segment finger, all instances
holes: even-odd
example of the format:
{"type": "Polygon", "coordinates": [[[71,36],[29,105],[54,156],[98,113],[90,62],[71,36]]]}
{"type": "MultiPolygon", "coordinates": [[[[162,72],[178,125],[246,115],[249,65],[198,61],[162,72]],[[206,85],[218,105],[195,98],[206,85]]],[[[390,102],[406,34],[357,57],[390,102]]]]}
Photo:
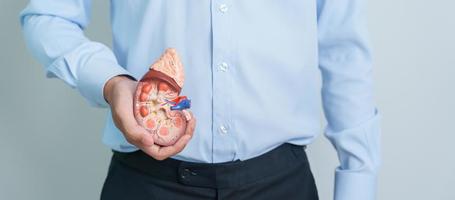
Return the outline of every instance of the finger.
{"type": "Polygon", "coordinates": [[[141,127],[138,125],[141,129],[144,129],[140,132],[144,132],[143,133],[141,137],[140,144],[138,144],[139,146],[144,147],[148,147],[154,145],[154,141],[153,134],[150,133],[142,127],[141,127]]]}
{"type": "Polygon", "coordinates": [[[148,148],[143,149],[144,153],[145,152],[156,159],[161,160],[178,153],[183,150],[183,149],[192,137],[193,136],[196,124],[196,118],[192,117],[192,118],[188,123],[185,133],[181,138],[179,138],[175,144],[170,146],[162,147],[158,145],[153,145],[148,148]]]}
{"type": "Polygon", "coordinates": [[[190,121],[189,119],[185,132],[185,135],[190,135],[192,138],[196,125],[196,118],[194,117],[192,117],[190,121]]]}
{"type": "Polygon", "coordinates": [[[192,119],[193,117],[193,115],[191,111],[187,110],[183,110],[182,112],[183,112],[186,119],[186,121],[188,121],[192,119]]]}
{"type": "Polygon", "coordinates": [[[157,145],[153,145],[150,147],[142,150],[156,159],[158,160],[162,160],[169,157],[174,155],[182,151],[191,138],[191,136],[189,135],[183,135],[182,137],[178,139],[176,143],[174,145],[162,147],[157,145]]]}
{"type": "MultiPolygon", "coordinates": [[[[139,125],[133,115],[131,109],[131,112],[128,112],[128,109],[123,109],[125,110],[120,109],[120,111],[116,111],[115,115],[118,120],[120,124],[121,130],[124,134],[128,141],[129,142],[139,147],[147,146],[151,146],[154,142],[152,134],[148,132],[145,128],[139,125]]],[[[128,107],[126,106],[120,106],[123,107],[128,107]]]]}
{"type": "Polygon", "coordinates": [[[114,111],[113,111],[115,115],[119,118],[120,123],[124,125],[125,126],[132,127],[138,124],[135,118],[134,117],[133,106],[125,106],[128,105],[133,105],[132,101],[127,100],[125,99],[122,103],[116,106],[114,111]]]}
{"type": "Polygon", "coordinates": [[[157,159],[163,159],[176,154],[182,151],[192,137],[194,132],[196,121],[197,120],[193,117],[189,122],[184,135],[178,139],[174,145],[164,147],[156,145],[152,145],[151,147],[147,149],[148,154],[157,159]]]}
{"type": "Polygon", "coordinates": [[[150,133],[145,129],[139,125],[133,125],[135,126],[127,127],[124,129],[126,130],[124,133],[125,137],[127,138],[129,142],[135,145],[140,148],[143,147],[148,147],[153,145],[154,143],[153,135],[150,133]]]}

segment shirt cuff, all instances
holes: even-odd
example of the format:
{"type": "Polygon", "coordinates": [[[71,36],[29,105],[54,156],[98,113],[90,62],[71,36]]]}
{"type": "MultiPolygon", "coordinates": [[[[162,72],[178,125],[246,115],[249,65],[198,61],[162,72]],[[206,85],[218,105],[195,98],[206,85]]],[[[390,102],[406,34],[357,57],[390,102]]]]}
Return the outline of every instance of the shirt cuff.
{"type": "Polygon", "coordinates": [[[337,167],[335,174],[335,185],[334,200],[376,200],[377,181],[377,177],[376,173],[368,173],[356,171],[351,171],[341,170],[337,167]]]}
{"type": "Polygon", "coordinates": [[[59,77],[70,85],[78,90],[91,106],[105,108],[109,106],[103,95],[104,86],[108,80],[115,76],[122,75],[133,77],[129,72],[118,64],[115,57],[109,48],[100,43],[92,42],[88,42],[79,46],[75,49],[59,58],[52,63],[47,70],[47,77],[59,77]]]}
{"type": "Polygon", "coordinates": [[[326,129],[326,135],[332,143],[337,151],[340,162],[340,166],[335,169],[335,183],[334,200],[376,200],[377,180],[377,173],[381,163],[380,140],[380,135],[381,131],[380,127],[380,123],[382,116],[375,109],[374,116],[356,127],[336,132],[326,129]]]}

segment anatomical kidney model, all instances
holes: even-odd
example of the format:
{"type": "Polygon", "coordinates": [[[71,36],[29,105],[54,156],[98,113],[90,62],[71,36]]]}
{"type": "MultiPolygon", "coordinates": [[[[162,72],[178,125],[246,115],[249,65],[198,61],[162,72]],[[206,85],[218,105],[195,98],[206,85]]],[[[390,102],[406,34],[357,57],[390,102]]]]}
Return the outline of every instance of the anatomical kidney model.
{"type": "Polygon", "coordinates": [[[142,77],[137,86],[134,98],[134,115],[138,123],[153,135],[154,143],[163,146],[173,145],[185,132],[188,120],[190,120],[191,114],[186,109],[190,108],[191,101],[184,96],[179,96],[184,82],[184,70],[180,59],[175,49],[169,48],[164,53],[156,62],[152,64],[149,71],[142,77]]]}

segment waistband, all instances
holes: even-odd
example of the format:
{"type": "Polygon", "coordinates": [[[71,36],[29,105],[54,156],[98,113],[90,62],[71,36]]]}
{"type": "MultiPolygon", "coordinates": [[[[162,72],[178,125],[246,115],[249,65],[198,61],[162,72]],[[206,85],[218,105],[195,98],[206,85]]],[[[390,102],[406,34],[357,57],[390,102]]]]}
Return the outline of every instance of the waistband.
{"type": "Polygon", "coordinates": [[[301,166],[300,164],[304,162],[308,162],[307,156],[305,150],[307,145],[297,145],[289,143],[284,143],[279,146],[259,156],[242,161],[240,160],[218,163],[204,163],[190,162],[169,158],[162,160],[157,160],[140,150],[129,153],[113,151],[113,162],[118,161],[129,166],[158,179],[181,183],[186,185],[213,188],[226,188],[237,187],[290,169],[296,167],[301,166]]]}

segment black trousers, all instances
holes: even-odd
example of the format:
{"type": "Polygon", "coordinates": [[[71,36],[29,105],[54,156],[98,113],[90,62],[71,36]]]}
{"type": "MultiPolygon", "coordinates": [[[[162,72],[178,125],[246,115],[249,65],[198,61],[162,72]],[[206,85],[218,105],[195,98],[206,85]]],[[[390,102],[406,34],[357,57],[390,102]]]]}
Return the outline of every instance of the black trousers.
{"type": "Polygon", "coordinates": [[[108,200],[194,200],[214,199],[239,200],[318,200],[318,193],[305,150],[306,146],[302,146],[285,143],[276,148],[259,156],[242,161],[238,160],[224,163],[204,163],[186,162],[171,158],[158,161],[140,151],[129,153],[123,153],[114,151],[107,176],[101,194],[101,200],[108,200]]]}

